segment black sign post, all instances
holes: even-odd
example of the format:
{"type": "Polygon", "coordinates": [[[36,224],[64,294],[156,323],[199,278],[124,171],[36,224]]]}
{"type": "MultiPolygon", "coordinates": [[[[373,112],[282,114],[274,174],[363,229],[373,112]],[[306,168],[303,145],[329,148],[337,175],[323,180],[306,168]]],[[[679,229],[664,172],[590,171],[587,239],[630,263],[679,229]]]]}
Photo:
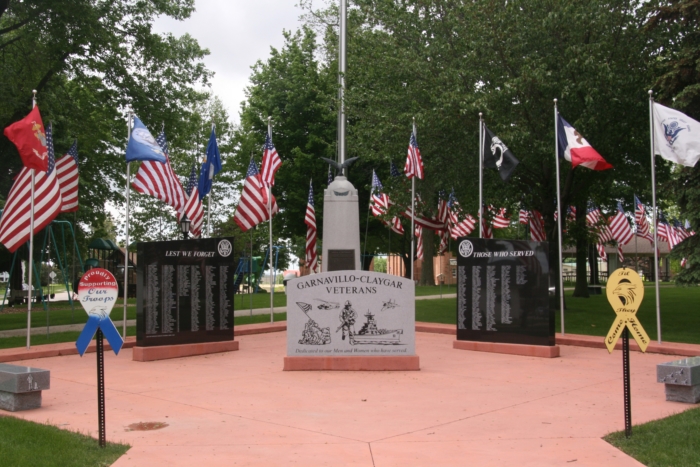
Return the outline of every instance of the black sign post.
{"type": "Polygon", "coordinates": [[[554,312],[549,305],[549,278],[548,243],[542,242],[479,239],[464,237],[458,240],[457,273],[457,340],[549,346],[555,346],[554,325],[554,312]]]}
{"type": "Polygon", "coordinates": [[[624,399],[625,434],[628,439],[631,435],[632,430],[631,413],[631,402],[630,379],[629,341],[629,332],[627,328],[625,328],[622,335],[623,359],[623,377],[624,399]]]}
{"type": "Polygon", "coordinates": [[[159,242],[140,242],[137,247],[137,346],[143,347],[226,341],[232,341],[234,337],[234,276],[236,272],[235,258],[233,254],[233,237],[159,242]]]}
{"type": "Polygon", "coordinates": [[[99,447],[106,447],[106,432],[105,409],[105,398],[104,375],[104,359],[103,336],[102,330],[98,328],[96,335],[97,372],[98,408],[99,447]]]}

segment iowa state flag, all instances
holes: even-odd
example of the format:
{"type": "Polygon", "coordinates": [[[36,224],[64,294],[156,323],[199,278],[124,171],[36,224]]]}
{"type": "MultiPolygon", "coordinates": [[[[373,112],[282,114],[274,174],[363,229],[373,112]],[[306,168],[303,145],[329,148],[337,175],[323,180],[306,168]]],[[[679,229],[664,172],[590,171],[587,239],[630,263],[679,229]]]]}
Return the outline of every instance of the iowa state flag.
{"type": "Polygon", "coordinates": [[[606,161],[586,140],[582,135],[558,114],[558,132],[559,156],[572,163],[572,168],[580,165],[593,170],[600,171],[614,167],[606,161]]]}
{"type": "Polygon", "coordinates": [[[4,135],[15,144],[25,167],[43,172],[48,171],[48,151],[45,130],[38,106],[35,106],[32,110],[25,118],[10,125],[4,129],[4,135]]]}

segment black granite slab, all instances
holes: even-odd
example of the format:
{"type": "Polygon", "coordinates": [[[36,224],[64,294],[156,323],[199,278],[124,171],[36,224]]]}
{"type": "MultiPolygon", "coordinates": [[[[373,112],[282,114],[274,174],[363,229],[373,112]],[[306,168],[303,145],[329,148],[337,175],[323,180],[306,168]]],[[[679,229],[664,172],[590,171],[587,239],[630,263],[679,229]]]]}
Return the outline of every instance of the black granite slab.
{"type": "Polygon", "coordinates": [[[533,242],[512,240],[464,238],[458,239],[457,272],[457,339],[461,340],[550,346],[555,345],[554,328],[555,322],[554,310],[549,307],[549,279],[548,244],[544,242],[533,242]]]}
{"type": "Polygon", "coordinates": [[[140,242],[137,246],[137,346],[151,346],[234,340],[234,277],[236,266],[232,250],[233,238],[208,238],[201,239],[161,242],[140,242]]]}

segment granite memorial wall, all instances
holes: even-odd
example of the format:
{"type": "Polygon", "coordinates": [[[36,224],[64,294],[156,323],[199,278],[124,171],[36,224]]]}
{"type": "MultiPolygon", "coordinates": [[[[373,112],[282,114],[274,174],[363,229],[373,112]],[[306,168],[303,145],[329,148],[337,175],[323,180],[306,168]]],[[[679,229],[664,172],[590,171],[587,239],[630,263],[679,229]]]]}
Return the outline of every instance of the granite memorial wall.
{"type": "Polygon", "coordinates": [[[233,251],[233,238],[209,238],[193,240],[137,243],[137,346],[169,345],[234,340],[234,278],[235,268],[233,251]]]}
{"type": "Polygon", "coordinates": [[[461,238],[458,242],[457,271],[457,340],[463,340],[550,346],[555,345],[554,329],[555,323],[554,310],[549,307],[549,279],[548,246],[546,242],[461,238]]]}

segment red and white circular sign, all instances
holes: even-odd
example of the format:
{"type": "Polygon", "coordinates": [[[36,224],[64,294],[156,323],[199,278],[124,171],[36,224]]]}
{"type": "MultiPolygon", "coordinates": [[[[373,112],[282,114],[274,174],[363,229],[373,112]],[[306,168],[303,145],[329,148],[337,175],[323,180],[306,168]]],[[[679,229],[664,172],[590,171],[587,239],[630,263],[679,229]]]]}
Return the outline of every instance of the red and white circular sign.
{"type": "Polygon", "coordinates": [[[94,268],[85,273],[80,280],[78,286],[78,294],[81,304],[89,316],[96,316],[102,319],[109,316],[118,296],[118,285],[116,279],[110,271],[100,268],[94,268]]]}

